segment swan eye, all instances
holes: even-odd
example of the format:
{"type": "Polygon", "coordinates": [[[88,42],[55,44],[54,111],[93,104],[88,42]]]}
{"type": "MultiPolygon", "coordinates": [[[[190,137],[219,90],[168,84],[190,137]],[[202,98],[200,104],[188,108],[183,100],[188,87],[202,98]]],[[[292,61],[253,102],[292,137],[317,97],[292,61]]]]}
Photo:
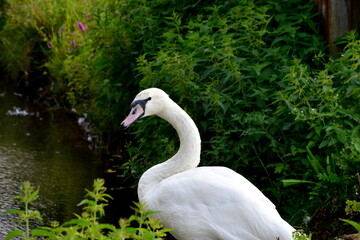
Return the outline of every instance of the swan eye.
{"type": "Polygon", "coordinates": [[[147,101],[148,99],[148,101],[152,99],[151,97],[148,97],[147,101]]]}

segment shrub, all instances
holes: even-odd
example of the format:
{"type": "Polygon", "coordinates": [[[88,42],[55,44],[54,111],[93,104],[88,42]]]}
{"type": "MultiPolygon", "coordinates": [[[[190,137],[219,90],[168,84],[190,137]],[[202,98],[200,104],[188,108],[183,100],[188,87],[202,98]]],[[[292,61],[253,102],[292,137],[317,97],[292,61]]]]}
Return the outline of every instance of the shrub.
{"type": "MultiPolygon", "coordinates": [[[[281,210],[293,217],[292,221],[299,224],[308,211],[312,212],[320,204],[335,195],[345,199],[350,194],[355,178],[353,166],[357,165],[358,133],[358,94],[359,88],[358,76],[359,42],[355,33],[351,33],[343,41],[347,43],[343,57],[334,60],[324,54],[324,44],[318,36],[318,28],[312,2],[300,6],[298,1],[277,2],[273,1],[242,1],[237,4],[230,3],[207,8],[206,13],[186,22],[182,21],[181,14],[175,14],[170,18],[169,29],[162,34],[162,48],[150,54],[149,52],[138,58],[138,69],[142,76],[140,84],[143,88],[154,86],[161,87],[188,112],[199,126],[203,141],[202,165],[225,165],[242,173],[284,206],[281,210]],[[300,186],[282,190],[279,180],[290,178],[316,183],[307,185],[308,190],[300,186]],[[311,204],[307,201],[306,191],[310,192],[311,204]],[[351,161],[344,160],[349,156],[353,156],[351,161]]],[[[151,165],[172,155],[177,144],[174,132],[169,136],[170,126],[158,126],[158,120],[153,119],[142,125],[138,125],[135,133],[140,140],[135,151],[130,148],[133,169],[140,165],[151,165]],[[162,141],[169,146],[164,150],[157,144],[162,141]],[[159,129],[156,133],[152,132],[155,127],[159,129]],[[148,136],[145,141],[142,136],[148,136]]]]}

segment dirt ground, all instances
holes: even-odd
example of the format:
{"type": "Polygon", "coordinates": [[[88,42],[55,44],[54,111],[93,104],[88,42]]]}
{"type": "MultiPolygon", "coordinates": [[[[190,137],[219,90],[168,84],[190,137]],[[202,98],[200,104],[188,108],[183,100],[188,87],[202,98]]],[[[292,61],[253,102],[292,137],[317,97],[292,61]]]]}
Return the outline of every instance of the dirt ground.
{"type": "Polygon", "coordinates": [[[309,230],[312,234],[312,240],[329,240],[340,239],[349,240],[353,239],[360,240],[360,236],[357,232],[355,228],[339,219],[348,219],[352,220],[356,222],[360,222],[360,214],[346,215],[345,210],[345,204],[341,204],[335,197],[331,202],[328,203],[318,210],[312,218],[309,224],[309,230]]]}

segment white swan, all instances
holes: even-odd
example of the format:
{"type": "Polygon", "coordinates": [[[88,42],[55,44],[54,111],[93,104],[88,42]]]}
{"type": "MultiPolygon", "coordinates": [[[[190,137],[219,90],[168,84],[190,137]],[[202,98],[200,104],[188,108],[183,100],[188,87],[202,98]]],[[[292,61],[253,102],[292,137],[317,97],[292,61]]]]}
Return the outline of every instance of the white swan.
{"type": "Polygon", "coordinates": [[[176,130],[180,139],[180,148],[174,156],[166,161],[152,167],[145,172],[140,179],[138,187],[139,201],[145,203],[147,208],[159,212],[154,216],[163,221],[164,227],[174,229],[171,233],[176,239],[191,240],[215,240],[222,239],[231,240],[235,239],[242,240],[292,240],[292,232],[296,230],[282,219],[272,202],[257,188],[246,179],[229,168],[221,167],[199,167],[201,142],[199,133],[195,124],[186,112],[182,109],[162,90],[155,88],[150,88],[139,93],[131,104],[132,108],[128,117],[122,122],[122,126],[127,127],[139,118],[151,115],[156,115],[168,121],[176,130]]]}

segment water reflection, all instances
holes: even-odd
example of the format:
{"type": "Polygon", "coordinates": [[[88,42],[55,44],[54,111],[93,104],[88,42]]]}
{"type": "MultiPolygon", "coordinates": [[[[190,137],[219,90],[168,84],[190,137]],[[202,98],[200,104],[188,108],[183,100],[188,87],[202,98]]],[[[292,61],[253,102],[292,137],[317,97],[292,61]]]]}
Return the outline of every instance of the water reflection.
{"type": "MultiPolygon", "coordinates": [[[[39,104],[29,104],[13,94],[1,94],[0,99],[0,212],[10,209],[19,207],[12,197],[18,194],[20,186],[23,181],[29,181],[36,186],[40,186],[40,197],[35,206],[42,214],[45,221],[56,220],[63,221],[72,217],[72,212],[78,212],[76,206],[85,194],[84,188],[91,188],[93,179],[101,175],[101,166],[97,156],[92,153],[82,139],[81,133],[76,125],[76,119],[67,113],[59,111],[45,111],[39,104]]],[[[17,224],[8,216],[0,215],[0,239],[4,238],[6,232],[15,228],[17,224]]]]}

